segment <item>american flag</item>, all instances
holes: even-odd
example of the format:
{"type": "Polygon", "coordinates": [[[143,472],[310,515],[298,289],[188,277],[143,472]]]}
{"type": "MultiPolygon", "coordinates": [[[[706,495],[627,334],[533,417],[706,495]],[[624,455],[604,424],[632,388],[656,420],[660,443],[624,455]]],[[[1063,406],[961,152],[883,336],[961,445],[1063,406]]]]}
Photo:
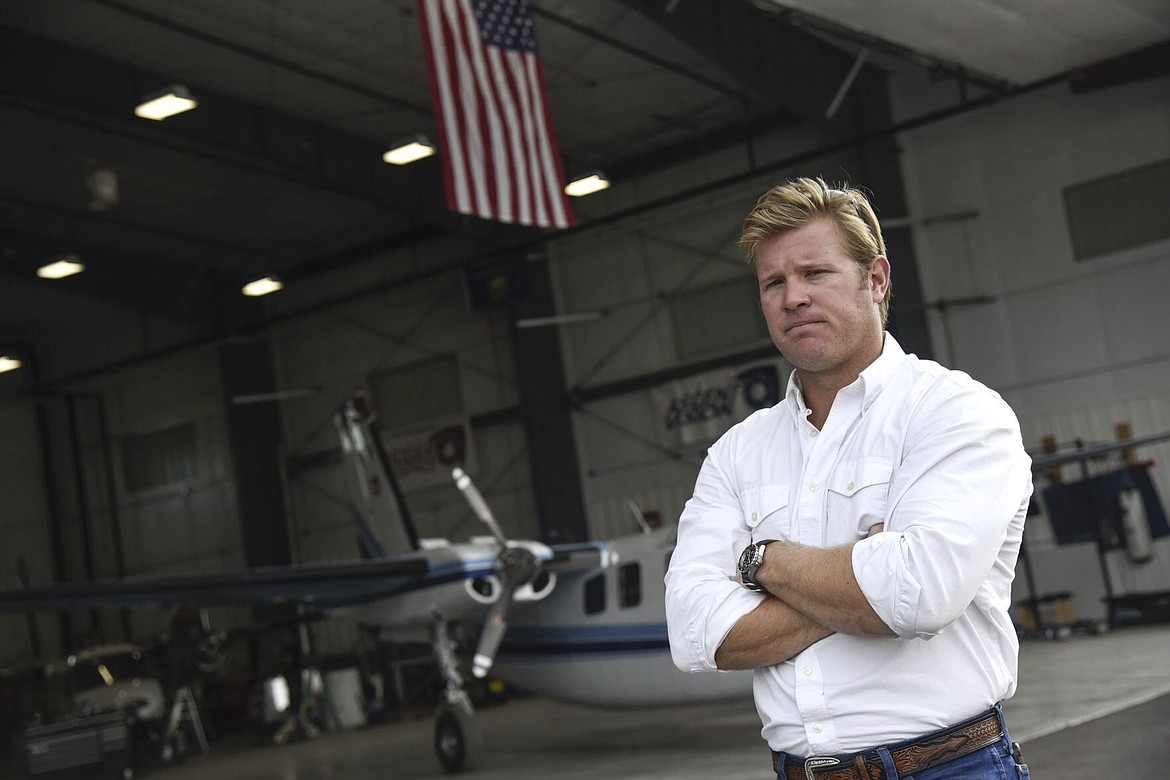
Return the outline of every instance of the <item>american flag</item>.
{"type": "Polygon", "coordinates": [[[552,127],[532,23],[526,0],[418,0],[424,45],[427,51],[432,93],[443,153],[443,167],[448,205],[454,211],[509,223],[562,228],[577,224],[563,189],[565,184],[559,153],[552,127]]]}

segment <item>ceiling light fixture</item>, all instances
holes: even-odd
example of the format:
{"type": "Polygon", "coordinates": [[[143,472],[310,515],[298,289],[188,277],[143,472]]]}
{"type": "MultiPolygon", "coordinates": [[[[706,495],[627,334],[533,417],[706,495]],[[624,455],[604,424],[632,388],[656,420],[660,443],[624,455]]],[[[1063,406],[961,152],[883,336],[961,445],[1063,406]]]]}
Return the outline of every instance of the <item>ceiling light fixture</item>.
{"type": "Polygon", "coordinates": [[[243,286],[242,293],[246,296],[253,297],[257,297],[265,295],[281,290],[284,284],[275,276],[267,276],[251,281],[243,286]]]}
{"type": "Polygon", "coordinates": [[[161,92],[153,94],[135,108],[135,115],[144,118],[160,121],[177,114],[188,111],[197,107],[198,103],[186,88],[180,85],[172,85],[161,92]]]}
{"type": "Polygon", "coordinates": [[[398,145],[383,154],[383,160],[387,163],[397,165],[405,165],[434,155],[436,151],[435,146],[424,136],[418,136],[402,142],[398,145]]]}
{"type": "Polygon", "coordinates": [[[18,358],[2,355],[0,355],[0,373],[2,373],[18,369],[22,366],[22,361],[18,358]]]}
{"type": "Polygon", "coordinates": [[[46,279],[59,279],[74,275],[86,269],[75,254],[68,254],[37,269],[37,276],[46,279]]]}
{"type": "Polygon", "coordinates": [[[571,182],[565,187],[564,192],[568,195],[574,197],[581,197],[606,189],[610,186],[610,182],[602,172],[593,172],[579,177],[571,182]]]}
{"type": "Polygon", "coordinates": [[[238,395],[231,398],[232,403],[238,405],[264,402],[279,401],[315,396],[321,393],[324,389],[321,385],[280,391],[238,395]]]}
{"type": "Polygon", "coordinates": [[[552,326],[597,320],[608,315],[608,311],[603,310],[589,312],[573,313],[519,319],[514,324],[519,328],[534,328],[548,326],[552,326]]]}

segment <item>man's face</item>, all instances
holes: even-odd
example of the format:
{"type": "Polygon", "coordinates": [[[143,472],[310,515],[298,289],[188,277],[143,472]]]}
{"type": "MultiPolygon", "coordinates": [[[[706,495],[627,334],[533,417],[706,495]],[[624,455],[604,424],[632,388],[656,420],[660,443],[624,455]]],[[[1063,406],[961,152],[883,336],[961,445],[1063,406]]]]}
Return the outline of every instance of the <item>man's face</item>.
{"type": "Polygon", "coordinates": [[[797,368],[804,382],[821,379],[837,382],[839,387],[847,385],[881,353],[882,331],[879,308],[889,281],[889,264],[885,257],[876,257],[867,274],[862,278],[857,264],[844,252],[834,223],[826,217],[762,242],[758,249],[756,265],[761,304],[772,340],[785,358],[797,368]]]}

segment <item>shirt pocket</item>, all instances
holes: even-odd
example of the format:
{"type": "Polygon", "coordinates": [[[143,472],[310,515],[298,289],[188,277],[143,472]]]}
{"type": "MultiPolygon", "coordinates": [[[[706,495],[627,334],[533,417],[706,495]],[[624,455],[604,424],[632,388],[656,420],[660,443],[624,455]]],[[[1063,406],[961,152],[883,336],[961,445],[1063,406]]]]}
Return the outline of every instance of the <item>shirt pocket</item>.
{"type": "Polygon", "coordinates": [[[828,483],[827,512],[831,539],[827,540],[828,544],[837,544],[865,537],[872,525],[885,522],[888,503],[889,484],[893,474],[893,461],[887,458],[872,456],[853,461],[839,463],[828,483]]]}
{"type": "Polygon", "coordinates": [[[741,499],[743,518],[750,532],[752,541],[760,541],[766,539],[790,539],[789,485],[764,485],[745,492],[741,499]]]}

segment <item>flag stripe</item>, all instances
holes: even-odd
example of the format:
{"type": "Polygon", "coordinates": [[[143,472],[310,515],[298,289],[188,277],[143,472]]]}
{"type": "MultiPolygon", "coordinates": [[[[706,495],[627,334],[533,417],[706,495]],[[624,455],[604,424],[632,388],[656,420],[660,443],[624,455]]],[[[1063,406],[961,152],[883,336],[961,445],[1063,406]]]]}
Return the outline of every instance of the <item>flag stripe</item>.
{"type": "Polygon", "coordinates": [[[546,227],[568,227],[577,223],[563,191],[564,177],[543,84],[543,73],[529,33],[530,23],[523,0],[500,0],[483,33],[469,0],[418,0],[437,125],[439,130],[448,206],[455,211],[501,221],[546,227]]]}
{"type": "Polygon", "coordinates": [[[454,81],[456,92],[458,121],[454,124],[462,140],[463,154],[465,166],[457,170],[456,174],[471,191],[470,203],[471,209],[462,213],[483,213],[490,210],[488,203],[482,175],[474,175],[483,170],[484,154],[477,97],[468,53],[478,35],[475,19],[460,0],[446,0],[446,5],[451,8],[450,18],[454,26],[455,41],[451,52],[457,77],[454,81]]]}
{"type": "Polygon", "coordinates": [[[428,70],[437,127],[445,157],[443,172],[448,208],[461,213],[466,213],[462,207],[463,200],[459,195],[457,183],[454,178],[454,169],[462,166],[461,149],[451,150],[447,139],[453,131],[448,128],[447,119],[453,112],[453,102],[449,79],[449,64],[444,53],[450,49],[444,40],[445,32],[441,15],[429,13],[429,5],[420,3],[420,19],[425,49],[433,55],[428,58],[428,70]]]}
{"type": "Polygon", "coordinates": [[[487,52],[493,88],[498,97],[507,131],[507,148],[504,165],[508,170],[507,180],[510,186],[509,196],[507,200],[507,215],[501,215],[501,219],[508,222],[510,217],[529,225],[531,220],[523,205],[528,197],[529,190],[526,180],[516,175],[516,160],[522,156],[522,135],[518,132],[519,122],[518,110],[513,93],[508,87],[507,76],[502,53],[497,48],[487,52]]]}
{"type": "Polygon", "coordinates": [[[535,162],[536,146],[540,141],[535,134],[531,91],[520,58],[515,53],[509,52],[504,57],[520,110],[520,125],[517,131],[528,140],[519,164],[518,177],[527,178],[532,188],[527,206],[533,213],[532,220],[539,224],[544,224],[547,217],[543,210],[543,200],[540,196],[541,183],[536,174],[535,162]]]}
{"type": "Polygon", "coordinates": [[[481,130],[485,130],[491,148],[490,155],[486,155],[483,162],[486,189],[489,195],[489,208],[503,221],[508,221],[506,203],[509,178],[506,174],[505,129],[497,103],[497,98],[489,79],[487,59],[482,48],[475,46],[470,49],[474,70],[476,94],[480,96],[478,121],[481,125],[481,130]]]}
{"type": "Polygon", "coordinates": [[[529,63],[533,82],[542,98],[537,111],[537,121],[544,152],[544,175],[546,180],[558,183],[555,188],[548,190],[550,195],[549,202],[554,214],[554,223],[574,221],[568,205],[568,197],[563,193],[566,182],[560,152],[553,129],[552,117],[547,101],[543,97],[543,70],[540,60],[536,58],[530,58],[529,63]]]}

